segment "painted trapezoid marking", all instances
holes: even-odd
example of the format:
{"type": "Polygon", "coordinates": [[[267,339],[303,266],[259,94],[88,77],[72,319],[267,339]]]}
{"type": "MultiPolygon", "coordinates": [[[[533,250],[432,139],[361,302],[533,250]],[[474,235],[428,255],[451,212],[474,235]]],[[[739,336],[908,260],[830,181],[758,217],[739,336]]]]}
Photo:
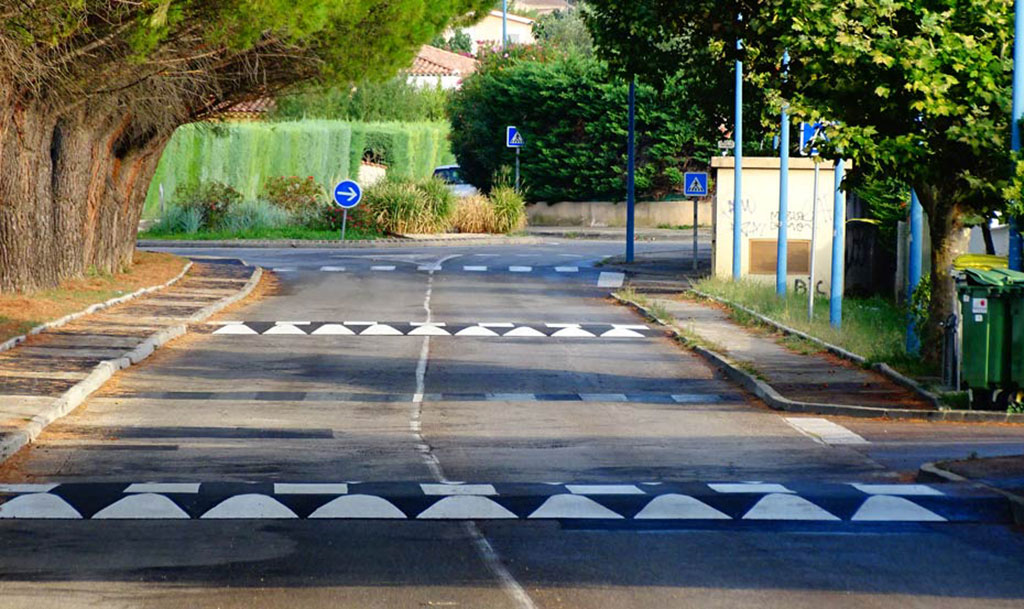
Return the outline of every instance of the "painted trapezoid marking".
{"type": "Polygon", "coordinates": [[[508,331],[502,335],[506,337],[548,337],[545,333],[528,326],[521,326],[508,331]]]}
{"type": "Polygon", "coordinates": [[[467,495],[460,496],[449,496],[439,501],[418,515],[418,519],[452,520],[503,519],[514,519],[518,518],[515,514],[487,497],[467,495]]]}
{"type": "Polygon", "coordinates": [[[647,504],[634,518],[641,519],[689,520],[732,519],[728,515],[688,495],[674,494],[665,494],[657,497],[647,504]]]}
{"type": "Polygon", "coordinates": [[[214,334],[241,335],[255,335],[259,333],[254,330],[245,324],[238,323],[240,324],[231,324],[223,326],[212,333],[214,334]]]}
{"type": "Polygon", "coordinates": [[[400,331],[389,325],[385,324],[375,324],[368,327],[359,334],[362,336],[403,336],[404,334],[400,331]]]}
{"type": "Polygon", "coordinates": [[[308,518],[313,519],[407,519],[406,515],[393,504],[385,499],[376,496],[356,494],[339,497],[323,505],[310,514],[308,518]]]}
{"type": "Polygon", "coordinates": [[[450,332],[436,325],[421,325],[411,330],[408,334],[410,336],[451,336],[450,332]]]}
{"type": "Polygon", "coordinates": [[[886,495],[875,495],[867,499],[852,517],[852,521],[876,521],[929,522],[945,522],[947,519],[905,498],[886,495]]]}
{"type": "Polygon", "coordinates": [[[944,496],[943,492],[930,486],[922,484],[898,484],[876,483],[852,483],[851,485],[862,492],[872,495],[920,496],[944,496]]]}
{"type": "Polygon", "coordinates": [[[622,519],[623,516],[601,505],[588,497],[577,495],[562,494],[551,496],[527,518],[534,519],[622,519]]]}
{"type": "Polygon", "coordinates": [[[606,331],[600,335],[603,338],[644,338],[644,335],[634,330],[623,328],[613,328],[613,329],[606,331]]]}
{"type": "Polygon", "coordinates": [[[56,495],[45,493],[35,493],[16,497],[0,505],[0,519],[81,519],[82,515],[63,499],[56,495]]]}
{"type": "Polygon", "coordinates": [[[305,331],[292,324],[283,323],[274,325],[263,333],[265,335],[306,335],[305,331]]]}
{"type": "Polygon", "coordinates": [[[498,494],[495,488],[492,484],[462,484],[428,483],[421,483],[420,486],[423,493],[428,496],[433,495],[451,496],[466,495],[485,496],[498,494]]]}
{"type": "Polygon", "coordinates": [[[295,513],[272,497],[260,494],[243,494],[228,498],[202,515],[201,519],[293,519],[298,517],[295,513]]]}
{"type": "Polygon", "coordinates": [[[837,521],[841,519],[804,498],[790,494],[773,493],[765,496],[761,499],[742,517],[746,520],[776,520],[799,521],[837,521]]]}
{"type": "Polygon", "coordinates": [[[470,326],[456,332],[455,336],[469,336],[484,337],[499,336],[496,332],[487,328],[478,325],[476,326],[470,326]]]}
{"type": "Polygon", "coordinates": [[[321,326],[312,332],[313,335],[356,335],[353,331],[342,324],[333,323],[329,323],[321,326]]]}
{"type": "Polygon", "coordinates": [[[579,327],[566,327],[555,332],[550,336],[555,337],[594,337],[596,336],[592,333],[579,327]]]}
{"type": "Polygon", "coordinates": [[[141,493],[127,496],[108,506],[93,515],[92,519],[190,519],[189,515],[170,499],[162,495],[151,493],[141,493]]]}

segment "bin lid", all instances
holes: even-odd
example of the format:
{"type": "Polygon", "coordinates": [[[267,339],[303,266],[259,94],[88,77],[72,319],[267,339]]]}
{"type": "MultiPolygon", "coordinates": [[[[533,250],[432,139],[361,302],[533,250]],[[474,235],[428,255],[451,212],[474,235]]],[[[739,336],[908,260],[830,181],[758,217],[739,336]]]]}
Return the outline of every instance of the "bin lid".
{"type": "Polygon", "coordinates": [[[1003,268],[987,270],[972,268],[967,268],[966,273],[968,282],[975,285],[992,286],[1019,286],[1024,287],[1024,273],[1003,268]]]}
{"type": "Polygon", "coordinates": [[[1005,256],[1001,256],[982,254],[964,254],[959,256],[954,260],[953,267],[957,270],[977,269],[990,270],[1008,267],[1008,258],[1005,256]]]}

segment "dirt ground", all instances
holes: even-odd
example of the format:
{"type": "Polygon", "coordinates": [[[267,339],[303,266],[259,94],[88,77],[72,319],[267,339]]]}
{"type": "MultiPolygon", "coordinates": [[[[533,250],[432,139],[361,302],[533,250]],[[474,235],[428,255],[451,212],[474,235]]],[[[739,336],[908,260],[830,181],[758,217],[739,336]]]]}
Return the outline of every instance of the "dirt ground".
{"type": "Polygon", "coordinates": [[[93,275],[69,281],[54,289],[25,294],[10,294],[0,295],[0,342],[21,334],[35,326],[81,310],[92,304],[102,302],[147,287],[165,283],[180,273],[187,262],[182,258],[165,253],[136,252],[132,266],[127,272],[108,275],[93,275]]]}

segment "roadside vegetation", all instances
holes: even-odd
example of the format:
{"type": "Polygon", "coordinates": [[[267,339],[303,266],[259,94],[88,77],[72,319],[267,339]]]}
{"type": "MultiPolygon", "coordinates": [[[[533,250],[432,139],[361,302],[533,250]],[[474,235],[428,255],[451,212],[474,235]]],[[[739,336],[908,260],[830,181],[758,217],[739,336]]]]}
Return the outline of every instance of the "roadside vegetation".
{"type": "Polygon", "coordinates": [[[93,268],[88,270],[84,277],[65,281],[55,288],[20,294],[10,294],[0,295],[0,342],[24,334],[33,327],[79,311],[91,305],[124,295],[145,287],[163,284],[177,276],[183,270],[186,260],[169,254],[136,251],[130,266],[109,274],[93,268]]]}
{"type": "MultiPolygon", "coordinates": [[[[323,240],[338,239],[344,212],[329,199],[327,193],[313,177],[286,176],[269,178],[256,199],[246,199],[238,190],[219,182],[201,182],[179,187],[155,225],[139,236],[145,239],[225,240],[238,239],[304,239],[323,240]]],[[[508,185],[496,186],[488,196],[456,197],[444,182],[432,177],[418,180],[393,176],[380,181],[366,189],[361,204],[348,212],[346,239],[372,239],[387,234],[417,234],[450,232],[509,233],[522,229],[527,224],[524,199],[508,185]]]]}
{"type": "MultiPolygon", "coordinates": [[[[881,297],[863,298],[846,297],[843,301],[843,326],[840,332],[829,325],[829,300],[824,297],[816,298],[813,322],[807,320],[807,295],[790,292],[782,299],[776,294],[774,285],[749,280],[733,281],[727,278],[710,277],[695,283],[695,289],[729,302],[743,306],[779,323],[859,355],[873,363],[884,363],[913,375],[935,375],[935,369],[918,358],[907,353],[905,347],[907,310],[881,297]]],[[[760,321],[741,310],[729,307],[733,319],[745,325],[755,326],[762,325],[760,321]]],[[[802,349],[809,348],[805,341],[799,341],[802,349]]]]}

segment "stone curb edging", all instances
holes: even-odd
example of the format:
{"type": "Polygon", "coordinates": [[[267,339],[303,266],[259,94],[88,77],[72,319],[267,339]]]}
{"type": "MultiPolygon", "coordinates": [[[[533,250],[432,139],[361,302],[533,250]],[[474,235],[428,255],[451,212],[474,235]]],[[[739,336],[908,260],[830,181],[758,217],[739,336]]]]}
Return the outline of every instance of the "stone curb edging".
{"type": "Polygon", "coordinates": [[[818,345],[833,354],[877,371],[897,383],[915,392],[932,403],[935,408],[941,408],[941,401],[939,397],[916,381],[898,372],[885,363],[869,364],[868,360],[864,357],[793,328],[788,327],[749,308],[695,289],[689,288],[690,292],[699,296],[742,311],[756,318],[760,321],[781,331],[786,334],[790,334],[818,345]]]}
{"type": "Polygon", "coordinates": [[[137,240],[137,247],[155,248],[243,248],[264,249],[281,248],[310,249],[354,249],[434,246],[520,245],[531,245],[544,242],[546,238],[536,237],[496,237],[492,238],[457,239],[430,239],[388,238],[369,240],[348,241],[320,240],[229,240],[217,241],[187,240],[137,240]]]}
{"type": "Polygon", "coordinates": [[[649,319],[671,330],[675,337],[724,372],[731,380],[758,397],[775,410],[804,413],[870,418],[959,422],[1001,422],[1024,423],[1024,414],[1018,414],[978,411],[946,410],[916,410],[795,401],[783,396],[770,385],[742,369],[725,356],[699,345],[694,344],[673,325],[657,317],[646,307],[613,293],[612,297],[621,303],[633,307],[649,319]]]}
{"type": "Polygon", "coordinates": [[[56,328],[82,317],[110,307],[119,304],[130,301],[143,295],[164,289],[176,283],[186,275],[193,265],[193,261],[187,261],[182,270],[179,274],[164,284],[142,288],[129,294],[116,297],[100,303],[96,303],[78,312],[69,314],[60,318],[31,328],[26,334],[14,337],[0,344],[0,353],[9,350],[26,340],[29,336],[37,334],[45,330],[56,328]]]}
{"type": "MultiPolygon", "coordinates": [[[[0,462],[5,461],[23,447],[35,440],[48,425],[71,412],[104,384],[117,372],[140,362],[148,357],[158,348],[187,332],[188,324],[201,321],[250,294],[262,277],[262,269],[257,267],[243,288],[234,294],[202,309],[190,317],[185,323],[160,330],[120,357],[100,362],[85,379],[81,380],[31,418],[22,428],[6,434],[0,440],[0,462]]],[[[149,291],[161,288],[157,286],[149,291]]]]}
{"type": "Polygon", "coordinates": [[[937,462],[928,462],[921,465],[919,469],[918,480],[925,481],[935,481],[968,483],[982,489],[1001,495],[1010,502],[1014,523],[1018,525],[1024,525],[1024,496],[1000,488],[977,480],[971,479],[940,467],[937,462]]]}

